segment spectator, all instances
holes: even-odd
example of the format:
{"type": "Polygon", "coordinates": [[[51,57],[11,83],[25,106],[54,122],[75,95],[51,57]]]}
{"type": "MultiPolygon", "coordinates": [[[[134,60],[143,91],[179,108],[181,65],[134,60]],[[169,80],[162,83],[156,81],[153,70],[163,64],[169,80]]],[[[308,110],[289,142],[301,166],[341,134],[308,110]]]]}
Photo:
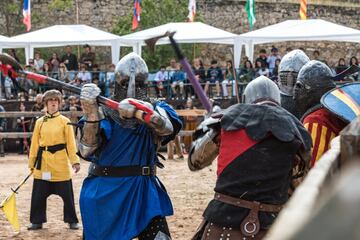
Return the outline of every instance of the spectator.
{"type": "Polygon", "coordinates": [[[247,60],[244,65],[240,72],[240,80],[244,82],[249,82],[254,78],[255,74],[255,72],[252,64],[250,60],[247,60]]]}
{"type": "Polygon", "coordinates": [[[255,64],[256,68],[255,77],[264,76],[269,77],[269,71],[265,64],[260,60],[257,60],[255,64]]]}
{"type": "MultiPolygon", "coordinates": [[[[235,96],[236,96],[236,88],[234,75],[234,71],[233,64],[231,60],[227,60],[229,61],[226,61],[226,67],[225,72],[224,79],[222,82],[222,87],[224,99],[229,97],[228,90],[228,85],[231,84],[232,88],[232,95],[235,96]]],[[[231,93],[230,96],[231,98],[231,93]]]]}
{"type": "MultiPolygon", "coordinates": [[[[6,118],[0,118],[0,132],[2,132],[6,131],[6,128],[7,122],[6,118]]],[[[4,144],[4,139],[2,138],[0,138],[0,157],[5,157],[4,144]]],[[[5,110],[3,106],[1,104],[0,106],[0,112],[5,112],[5,110]]]]}
{"type": "Polygon", "coordinates": [[[335,69],[336,74],[338,74],[342,72],[348,68],[346,65],[345,60],[344,58],[340,58],[338,61],[338,64],[335,69]]]}
{"type": "MultiPolygon", "coordinates": [[[[41,94],[37,94],[35,98],[35,104],[32,106],[31,111],[34,112],[39,112],[43,111],[44,108],[42,99],[43,95],[41,94]]],[[[40,117],[34,117],[31,119],[30,130],[31,131],[33,131],[35,124],[36,120],[40,117]]]]}
{"type": "Polygon", "coordinates": [[[279,55],[278,50],[277,48],[273,46],[271,50],[271,54],[267,59],[267,64],[269,69],[270,75],[273,73],[273,69],[275,68],[275,64],[276,60],[281,60],[281,56],[279,55]]]}
{"type": "MultiPolygon", "coordinates": [[[[30,119],[23,116],[22,116],[16,119],[16,128],[15,126],[16,132],[21,132],[25,133],[30,131],[30,119]]],[[[17,139],[16,143],[18,147],[16,148],[20,151],[17,153],[21,154],[28,153],[29,149],[29,142],[27,137],[25,137],[17,139]]],[[[20,112],[25,112],[26,110],[26,106],[25,108],[24,102],[20,102],[20,104],[19,108],[20,112]]]]}
{"type": "Polygon", "coordinates": [[[160,70],[156,73],[154,80],[156,83],[155,92],[156,90],[157,97],[163,97],[162,90],[163,92],[164,86],[163,84],[166,79],[166,71],[165,73],[166,67],[164,66],[160,66],[160,70]]]}
{"type": "Polygon", "coordinates": [[[81,55],[81,61],[79,61],[87,67],[87,70],[92,71],[93,65],[95,64],[95,60],[96,56],[94,52],[92,52],[91,47],[88,44],[84,45],[85,52],[81,55]]]}
{"type": "Polygon", "coordinates": [[[114,91],[115,79],[115,66],[114,64],[110,64],[108,67],[108,70],[106,74],[105,91],[105,96],[107,97],[111,96],[114,91]]]}
{"type": "Polygon", "coordinates": [[[210,83],[216,85],[216,97],[219,98],[220,98],[220,83],[223,79],[223,76],[221,68],[218,65],[218,64],[217,60],[212,60],[211,63],[211,67],[208,69],[207,74],[207,79],[205,87],[205,93],[208,93],[208,91],[210,83]]]}
{"type": "Polygon", "coordinates": [[[68,99],[68,103],[63,109],[63,111],[80,111],[83,109],[77,104],[78,102],[78,98],[77,100],[76,96],[72,95],[71,96],[70,95],[68,99]]]}
{"type": "Polygon", "coordinates": [[[258,61],[262,61],[261,62],[267,69],[268,65],[267,58],[267,54],[265,49],[261,49],[259,52],[259,56],[255,61],[255,65],[256,67],[256,62],[258,61]]]}
{"type": "Polygon", "coordinates": [[[44,63],[42,71],[42,74],[46,76],[51,76],[51,72],[49,63],[44,63]]]}
{"type": "Polygon", "coordinates": [[[40,57],[40,53],[38,52],[36,52],[35,55],[34,63],[34,67],[36,71],[36,72],[40,73],[38,72],[42,72],[43,67],[45,62],[43,61],[45,60],[40,57]]]}
{"type": "Polygon", "coordinates": [[[275,81],[276,83],[278,80],[279,66],[281,61],[280,59],[276,59],[275,64],[275,68],[274,68],[271,76],[271,80],[275,81]]]}
{"type": "Polygon", "coordinates": [[[244,68],[245,65],[248,60],[249,62],[249,60],[248,56],[243,56],[242,59],[240,66],[240,68],[244,68]]]}
{"type": "Polygon", "coordinates": [[[77,75],[76,78],[76,79],[80,80],[81,85],[82,84],[91,83],[91,74],[87,69],[86,71],[86,67],[85,64],[81,64],[80,66],[80,70],[77,75]]]}
{"type": "Polygon", "coordinates": [[[167,76],[166,79],[170,80],[171,81],[175,72],[176,72],[177,68],[177,63],[175,59],[174,58],[170,60],[170,67],[169,65],[166,69],[167,76]]]}
{"type": "Polygon", "coordinates": [[[313,53],[313,60],[323,61],[320,59],[320,52],[317,50],[316,49],[313,53]]]}
{"type": "Polygon", "coordinates": [[[51,72],[51,76],[54,78],[58,79],[59,71],[60,60],[57,53],[54,52],[52,55],[51,59],[49,61],[49,65],[51,72]]]}
{"type": "MultiPolygon", "coordinates": [[[[359,66],[359,64],[358,59],[354,56],[352,57],[351,57],[349,65],[352,66],[352,65],[359,66]]],[[[360,72],[359,72],[355,73],[351,75],[351,79],[354,81],[358,81],[360,76],[360,74],[359,74],[360,72]]]]}
{"type": "Polygon", "coordinates": [[[205,79],[206,79],[205,72],[205,68],[204,68],[202,60],[199,58],[195,58],[193,61],[193,66],[192,68],[194,72],[194,74],[197,79],[200,83],[204,83],[205,79]]]}
{"type": "Polygon", "coordinates": [[[10,77],[6,76],[4,80],[5,97],[7,99],[11,99],[12,97],[12,90],[14,86],[13,87],[13,83],[10,77]]]}
{"type": "MultiPolygon", "coordinates": [[[[205,84],[206,81],[205,68],[204,68],[202,60],[200,58],[196,58],[193,60],[193,64],[192,69],[194,73],[195,77],[200,83],[201,84],[205,84]]],[[[195,97],[195,93],[191,83],[187,90],[187,95],[194,99],[195,97]]]]}
{"type": "Polygon", "coordinates": [[[185,73],[182,71],[180,62],[178,63],[175,71],[171,79],[171,86],[173,94],[173,96],[176,96],[176,99],[180,99],[179,98],[183,99],[184,97],[184,89],[185,73]],[[179,87],[179,94],[177,93],[176,88],[178,85],[179,87]]]}
{"type": "Polygon", "coordinates": [[[59,74],[58,78],[60,81],[68,83],[70,81],[69,76],[69,74],[65,64],[64,63],[60,63],[59,68],[59,74]]]}
{"type": "Polygon", "coordinates": [[[66,46],[66,53],[62,56],[61,61],[65,64],[68,71],[78,71],[78,64],[77,57],[76,55],[72,53],[72,47],[70,46],[66,46]]]}

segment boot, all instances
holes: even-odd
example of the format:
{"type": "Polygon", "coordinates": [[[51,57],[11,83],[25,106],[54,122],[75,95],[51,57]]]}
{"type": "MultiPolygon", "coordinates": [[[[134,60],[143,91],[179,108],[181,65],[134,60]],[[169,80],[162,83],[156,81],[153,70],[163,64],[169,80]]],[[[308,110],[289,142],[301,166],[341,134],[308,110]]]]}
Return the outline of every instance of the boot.
{"type": "Polygon", "coordinates": [[[37,230],[42,229],[42,223],[38,224],[33,223],[29,225],[27,229],[30,230],[37,230]]]}

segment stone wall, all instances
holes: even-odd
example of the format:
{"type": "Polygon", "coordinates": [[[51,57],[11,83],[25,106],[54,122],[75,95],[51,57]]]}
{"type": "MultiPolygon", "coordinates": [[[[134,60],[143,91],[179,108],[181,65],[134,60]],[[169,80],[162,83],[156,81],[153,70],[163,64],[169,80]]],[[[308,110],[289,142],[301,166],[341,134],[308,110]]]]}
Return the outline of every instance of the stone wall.
{"type": "MultiPolygon", "coordinates": [[[[206,23],[237,34],[244,33],[249,31],[249,26],[245,9],[246,0],[198,0],[198,11],[203,17],[206,23]]],[[[132,0],[77,0],[79,8],[79,23],[93,26],[107,31],[111,30],[112,26],[116,21],[117,17],[129,14],[132,10],[132,0]]],[[[309,18],[319,18],[358,29],[360,25],[360,5],[359,0],[308,0],[308,14],[309,18]]],[[[283,21],[289,19],[298,19],[299,0],[256,0],[256,17],[257,21],[254,27],[256,29],[283,21]]],[[[360,58],[359,44],[343,43],[311,42],[288,42],[273,44],[280,49],[280,53],[284,53],[287,47],[297,48],[302,46],[310,56],[314,49],[320,50],[321,56],[331,64],[335,64],[340,56],[348,59],[354,55],[360,58]]],[[[32,12],[40,16],[40,23],[32,25],[34,30],[55,24],[77,24],[75,0],[73,6],[65,11],[61,11],[49,12],[49,0],[32,0],[32,12]]],[[[232,57],[232,49],[228,46],[204,44],[200,44],[195,47],[200,48],[201,56],[207,64],[212,58],[217,58],[223,61],[232,57]]],[[[270,50],[272,44],[256,46],[255,55],[261,47],[270,50]]],[[[4,23],[4,17],[0,15],[0,24],[4,23]]],[[[0,34],[4,34],[4,30],[0,29],[0,34]]]]}

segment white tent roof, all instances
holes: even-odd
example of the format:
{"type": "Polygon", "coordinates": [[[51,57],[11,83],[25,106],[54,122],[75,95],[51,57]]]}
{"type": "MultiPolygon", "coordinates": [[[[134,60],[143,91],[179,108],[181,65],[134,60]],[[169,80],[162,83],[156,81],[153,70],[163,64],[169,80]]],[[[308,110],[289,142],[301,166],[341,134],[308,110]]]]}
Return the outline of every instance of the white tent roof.
{"type": "Polygon", "coordinates": [[[2,51],[2,47],[3,48],[9,47],[10,38],[9,38],[5,36],[0,35],[0,52],[2,51]]]}
{"type": "Polygon", "coordinates": [[[266,43],[286,41],[337,41],[360,42],[360,32],[359,30],[347,27],[319,19],[312,19],[308,20],[289,20],[276,24],[272,25],[250,32],[239,35],[239,39],[246,45],[247,54],[252,60],[253,52],[253,45],[266,43]]]}
{"type": "Polygon", "coordinates": [[[91,45],[104,46],[112,46],[112,57],[113,63],[117,62],[119,58],[119,53],[120,49],[121,41],[120,37],[116,35],[85,25],[56,25],[49,27],[45,28],[35,31],[15,36],[10,38],[12,45],[22,46],[26,48],[27,59],[32,58],[33,52],[34,47],[52,47],[70,45],[87,44],[91,45]]]}
{"type": "Polygon", "coordinates": [[[5,43],[9,41],[9,38],[4,36],[0,35],[0,43],[5,43]]]}
{"type": "MultiPolygon", "coordinates": [[[[169,23],[148,29],[134,33],[129,34],[121,37],[122,42],[123,42],[134,47],[134,51],[141,56],[141,47],[145,45],[145,40],[154,37],[164,34],[168,31],[177,31],[173,38],[179,43],[208,43],[225,44],[229,44],[234,45],[235,60],[235,64],[239,64],[238,61],[240,61],[240,50],[241,45],[239,40],[237,39],[237,35],[209,25],[199,22],[178,22],[174,23],[169,23]]],[[[169,39],[164,37],[164,38],[158,40],[156,44],[169,44],[169,39]]]]}
{"type": "MultiPolygon", "coordinates": [[[[234,40],[237,35],[203,23],[199,22],[179,22],[175,23],[169,23],[148,29],[134,33],[126,35],[121,37],[122,40],[129,44],[140,43],[141,45],[145,45],[144,40],[163,34],[167,31],[177,31],[173,38],[179,43],[207,43],[230,44],[234,44],[234,40]]],[[[168,38],[161,38],[156,44],[168,44],[169,42],[168,38]]]]}

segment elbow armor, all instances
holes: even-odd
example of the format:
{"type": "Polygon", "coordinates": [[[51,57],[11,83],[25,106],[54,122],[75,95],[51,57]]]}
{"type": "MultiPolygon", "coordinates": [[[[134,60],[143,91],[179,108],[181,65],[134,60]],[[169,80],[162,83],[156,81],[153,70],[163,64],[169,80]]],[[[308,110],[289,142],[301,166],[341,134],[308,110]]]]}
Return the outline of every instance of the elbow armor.
{"type": "Polygon", "coordinates": [[[219,132],[215,129],[211,128],[210,130],[206,132],[203,136],[199,138],[195,141],[193,143],[190,150],[188,160],[188,166],[191,171],[194,171],[202,169],[207,166],[209,166],[218,155],[219,153],[219,148],[218,144],[213,141],[217,137],[218,133],[219,132]]]}
{"type": "Polygon", "coordinates": [[[172,134],[174,130],[173,126],[170,120],[168,115],[165,110],[157,106],[153,114],[155,115],[154,118],[156,118],[156,121],[152,121],[148,123],[147,124],[152,128],[153,128],[157,135],[162,136],[164,136],[172,134]]]}

